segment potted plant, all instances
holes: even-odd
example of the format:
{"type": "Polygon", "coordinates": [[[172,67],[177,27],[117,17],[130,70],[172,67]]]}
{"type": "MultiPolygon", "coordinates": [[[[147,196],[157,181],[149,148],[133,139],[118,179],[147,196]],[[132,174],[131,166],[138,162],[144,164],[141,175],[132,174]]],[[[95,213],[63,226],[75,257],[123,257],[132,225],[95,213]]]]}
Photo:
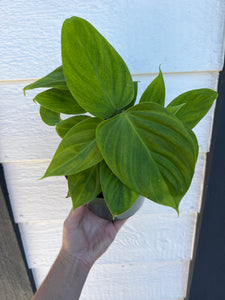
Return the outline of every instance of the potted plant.
{"type": "Polygon", "coordinates": [[[56,131],[62,139],[49,166],[44,174],[43,178],[50,176],[67,176],[69,193],[72,199],[73,209],[85,204],[89,204],[90,208],[102,217],[111,219],[127,217],[133,208],[138,209],[143,201],[143,196],[159,204],[173,207],[178,213],[180,201],[187,191],[191,183],[198,155],[198,142],[192,129],[206,114],[216,98],[218,93],[210,89],[198,89],[189,91],[178,96],[165,107],[165,88],[163,74],[159,68],[159,74],[149,85],[140,98],[139,103],[135,105],[138,83],[133,81],[130,73],[124,61],[116,51],[98,31],[87,21],[78,17],[73,17],[64,21],[61,40],[62,52],[62,65],[41,79],[25,87],[23,91],[36,88],[49,88],[35,96],[34,101],[40,104],[40,114],[43,121],[50,126],[56,126],[56,131]],[[73,116],[62,120],[59,114],[68,114],[73,116]]]}

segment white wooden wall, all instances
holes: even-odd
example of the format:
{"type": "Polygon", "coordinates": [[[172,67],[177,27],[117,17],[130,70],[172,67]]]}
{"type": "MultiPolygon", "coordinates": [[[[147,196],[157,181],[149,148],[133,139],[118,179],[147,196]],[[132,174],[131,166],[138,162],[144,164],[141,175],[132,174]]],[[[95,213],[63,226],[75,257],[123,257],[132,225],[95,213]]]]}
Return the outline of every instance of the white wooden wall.
{"type": "MultiPolygon", "coordinates": [[[[36,92],[28,92],[26,99],[21,91],[23,87],[34,80],[43,76],[61,64],[60,53],[60,30],[64,19],[73,15],[81,16],[88,20],[107,38],[123,57],[131,71],[135,80],[139,80],[139,96],[156,75],[160,64],[165,76],[168,102],[179,94],[188,90],[203,87],[217,89],[218,73],[222,68],[224,52],[224,25],[225,5],[224,0],[116,0],[112,1],[102,0],[73,0],[61,1],[57,0],[15,1],[1,0],[0,5],[0,27],[1,31],[0,60],[0,161],[3,165],[14,215],[21,231],[29,267],[32,269],[37,286],[39,286],[54,260],[60,247],[62,235],[62,224],[71,207],[70,199],[64,199],[67,192],[65,179],[61,178],[51,178],[40,181],[36,180],[42,176],[60,140],[54,133],[54,128],[50,128],[43,124],[38,115],[38,106],[33,103],[32,98],[36,92]]],[[[189,265],[193,253],[196,219],[200,210],[206,158],[206,154],[209,150],[213,116],[213,108],[208,114],[195,129],[200,144],[200,154],[193,182],[188,193],[181,202],[179,219],[173,210],[146,200],[140,211],[126,223],[111,247],[94,266],[89,276],[81,297],[82,300],[182,300],[186,294],[189,265]]]]}

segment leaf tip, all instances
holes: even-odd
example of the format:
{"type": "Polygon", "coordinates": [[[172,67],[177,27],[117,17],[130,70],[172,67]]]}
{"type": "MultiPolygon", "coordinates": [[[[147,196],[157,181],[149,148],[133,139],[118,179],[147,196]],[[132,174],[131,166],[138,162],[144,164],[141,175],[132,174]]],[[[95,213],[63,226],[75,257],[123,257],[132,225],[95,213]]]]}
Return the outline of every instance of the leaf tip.
{"type": "Polygon", "coordinates": [[[177,213],[177,217],[181,216],[180,215],[179,207],[177,206],[175,209],[177,213]]]}
{"type": "Polygon", "coordinates": [[[40,178],[37,180],[42,180],[52,175],[48,175],[47,170],[44,175],[40,178]]]}
{"type": "Polygon", "coordinates": [[[218,92],[216,91],[214,91],[215,99],[218,97],[218,92]]]}
{"type": "Polygon", "coordinates": [[[64,198],[71,198],[70,192],[68,190],[66,197],[64,198]]]}
{"type": "Polygon", "coordinates": [[[110,213],[112,214],[112,218],[113,220],[112,221],[114,222],[116,218],[117,215],[110,213]]]}

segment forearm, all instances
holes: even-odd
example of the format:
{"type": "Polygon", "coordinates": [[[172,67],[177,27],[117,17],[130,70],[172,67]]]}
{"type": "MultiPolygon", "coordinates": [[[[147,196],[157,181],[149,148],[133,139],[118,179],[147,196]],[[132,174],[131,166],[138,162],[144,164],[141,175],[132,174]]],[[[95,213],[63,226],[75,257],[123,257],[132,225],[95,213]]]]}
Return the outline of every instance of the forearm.
{"type": "Polygon", "coordinates": [[[88,266],[84,265],[81,261],[73,259],[73,260],[69,259],[65,254],[63,250],[61,250],[57,258],[47,276],[41,286],[37,292],[34,296],[32,300],[41,300],[46,299],[53,300],[59,300],[63,299],[70,300],[78,300],[90,269],[88,266]]]}

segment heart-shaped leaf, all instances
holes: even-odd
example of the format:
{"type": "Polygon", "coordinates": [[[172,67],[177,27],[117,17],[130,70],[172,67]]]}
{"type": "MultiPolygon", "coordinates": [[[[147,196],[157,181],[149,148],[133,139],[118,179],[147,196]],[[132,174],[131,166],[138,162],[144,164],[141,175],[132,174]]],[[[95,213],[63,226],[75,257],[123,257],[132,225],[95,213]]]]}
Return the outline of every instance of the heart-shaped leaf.
{"type": "Polygon", "coordinates": [[[152,102],[157,103],[163,106],[164,106],[165,100],[165,86],[164,82],[163,75],[160,68],[159,69],[159,75],[151,82],[142,95],[140,101],[140,103],[145,102],[152,102]]]}
{"type": "Polygon", "coordinates": [[[41,105],[47,108],[60,113],[69,114],[78,114],[83,113],[86,111],[82,108],[81,108],[71,94],[69,90],[62,90],[54,88],[47,90],[36,95],[34,99],[34,101],[36,101],[41,105]]]}
{"type": "Polygon", "coordinates": [[[124,61],[116,51],[107,41],[90,23],[83,19],[78,17],[74,17],[65,20],[62,29],[62,56],[64,73],[68,87],[76,100],[85,110],[98,117],[105,118],[112,116],[119,109],[126,106],[132,101],[134,94],[133,82],[129,71],[124,61]]]}
{"type": "Polygon", "coordinates": [[[79,116],[74,116],[66,119],[62,121],[56,125],[56,130],[58,134],[62,139],[70,129],[77,124],[82,121],[91,117],[87,116],[88,115],[77,115],[79,116]]]}
{"type": "Polygon", "coordinates": [[[179,203],[189,187],[193,176],[198,153],[198,146],[196,138],[193,132],[181,121],[175,117],[159,104],[146,102],[146,103],[139,104],[116,116],[99,124],[96,133],[96,139],[100,150],[106,163],[117,177],[126,185],[137,193],[150,199],[158,203],[170,206],[178,210],[179,203]]]}
{"type": "Polygon", "coordinates": [[[197,90],[192,90],[182,94],[177,97],[171,102],[170,101],[169,105],[166,107],[169,108],[173,106],[177,106],[185,103],[185,104],[176,114],[176,116],[184,122],[191,128],[195,127],[195,126],[206,114],[212,105],[214,101],[217,97],[217,93],[213,90],[209,89],[195,89],[197,90]]]}
{"type": "Polygon", "coordinates": [[[44,123],[45,123],[50,126],[54,126],[59,123],[61,119],[60,118],[60,113],[55,112],[44,107],[40,106],[40,115],[44,123]]]}
{"type": "Polygon", "coordinates": [[[109,168],[103,160],[100,164],[100,178],[101,186],[105,201],[113,217],[115,217],[118,215],[123,213],[129,209],[135,202],[139,196],[136,192],[133,191],[120,181],[109,168]]]}
{"type": "Polygon", "coordinates": [[[99,163],[103,159],[101,154],[96,143],[95,134],[97,125],[102,121],[98,118],[89,118],[82,121],[69,130],[62,140],[43,178],[51,176],[72,175],[82,171],[91,167],[99,163]]]}
{"type": "Polygon", "coordinates": [[[68,89],[66,83],[66,82],[63,71],[63,67],[61,66],[60,66],[50,73],[44,77],[38,80],[33,83],[26,86],[23,90],[24,93],[24,95],[26,90],[30,90],[32,89],[39,88],[52,87],[60,89],[68,89]]]}
{"type": "Polygon", "coordinates": [[[74,210],[78,207],[86,204],[93,200],[101,191],[100,180],[99,164],[76,174],[68,176],[68,181],[69,193],[72,199],[73,207],[74,210]]]}

